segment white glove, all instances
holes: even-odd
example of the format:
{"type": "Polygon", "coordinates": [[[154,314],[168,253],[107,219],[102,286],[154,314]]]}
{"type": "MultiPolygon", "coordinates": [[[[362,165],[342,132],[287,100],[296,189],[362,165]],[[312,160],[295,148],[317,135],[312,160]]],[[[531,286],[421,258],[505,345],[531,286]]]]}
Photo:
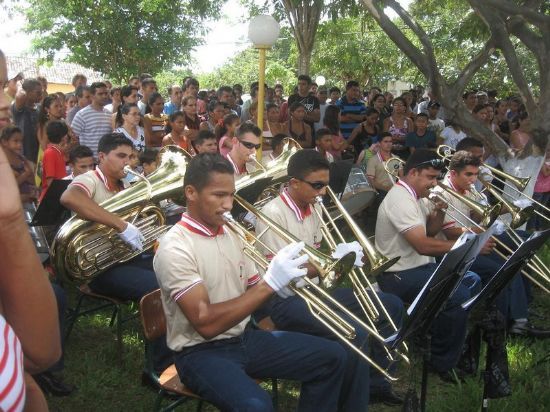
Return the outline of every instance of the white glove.
{"type": "Polygon", "coordinates": [[[532,204],[534,203],[527,199],[518,199],[513,201],[513,204],[518,207],[522,209],[532,206],[532,204]]]}
{"type": "Polygon", "coordinates": [[[492,230],[495,235],[500,235],[506,231],[507,230],[507,226],[506,225],[502,220],[498,219],[493,223],[492,228],[492,230]]]}
{"type": "Polygon", "coordinates": [[[126,229],[122,232],[118,234],[123,241],[129,245],[135,250],[143,250],[143,243],[145,239],[138,228],[132,224],[128,222],[126,229]]]}
{"type": "Polygon", "coordinates": [[[278,252],[271,261],[263,278],[266,283],[276,292],[282,297],[286,298],[293,295],[292,291],[286,287],[290,282],[307,274],[307,268],[298,268],[309,260],[306,254],[299,256],[304,247],[304,242],[289,244],[278,252]]]}
{"type": "Polygon", "coordinates": [[[332,253],[333,258],[339,259],[350,253],[355,253],[356,257],[354,265],[358,267],[363,267],[364,265],[363,261],[364,253],[362,248],[358,241],[354,241],[347,243],[342,243],[338,244],[332,253]]]}

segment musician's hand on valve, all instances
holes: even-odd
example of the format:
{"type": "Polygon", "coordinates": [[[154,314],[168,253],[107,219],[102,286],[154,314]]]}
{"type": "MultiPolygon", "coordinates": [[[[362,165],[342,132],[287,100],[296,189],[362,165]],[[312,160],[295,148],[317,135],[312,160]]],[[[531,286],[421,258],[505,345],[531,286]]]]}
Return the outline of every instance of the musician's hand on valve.
{"type": "Polygon", "coordinates": [[[308,255],[299,255],[304,247],[304,242],[290,244],[286,246],[277,253],[271,261],[263,278],[266,283],[282,298],[286,298],[294,294],[287,286],[290,282],[306,275],[307,269],[300,267],[308,261],[308,255]]]}
{"type": "Polygon", "coordinates": [[[118,233],[121,239],[129,245],[136,250],[143,250],[143,243],[145,239],[138,228],[132,224],[128,222],[126,229],[122,232],[118,233]]]}
{"type": "Polygon", "coordinates": [[[491,239],[488,239],[484,246],[482,248],[480,252],[480,254],[485,255],[490,254],[493,250],[495,248],[496,244],[495,240],[491,239]]]}

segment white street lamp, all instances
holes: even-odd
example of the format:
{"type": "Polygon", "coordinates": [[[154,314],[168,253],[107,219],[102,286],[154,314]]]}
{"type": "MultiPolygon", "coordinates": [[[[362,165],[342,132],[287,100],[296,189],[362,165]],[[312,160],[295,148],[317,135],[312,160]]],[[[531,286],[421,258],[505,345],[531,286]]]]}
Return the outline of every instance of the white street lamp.
{"type": "MultiPolygon", "coordinates": [[[[250,40],[259,51],[259,76],[258,99],[258,108],[257,123],[259,128],[263,131],[263,119],[265,104],[265,77],[266,55],[266,50],[271,48],[276,41],[279,35],[280,27],[278,23],[272,16],[266,15],[257,15],[249,23],[248,35],[250,40]]],[[[261,161],[262,153],[262,146],[257,152],[257,159],[261,161]]],[[[259,143],[263,144],[263,135],[259,143]]]]}

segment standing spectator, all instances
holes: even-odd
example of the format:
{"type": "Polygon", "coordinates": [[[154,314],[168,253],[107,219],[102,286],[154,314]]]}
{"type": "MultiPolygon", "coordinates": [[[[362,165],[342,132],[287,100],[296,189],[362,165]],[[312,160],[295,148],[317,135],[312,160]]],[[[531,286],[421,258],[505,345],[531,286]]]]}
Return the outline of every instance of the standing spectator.
{"type": "Polygon", "coordinates": [[[170,98],[170,101],[164,104],[164,114],[169,116],[173,113],[181,110],[181,102],[183,93],[181,87],[177,85],[173,85],[168,88],[168,94],[170,98]]]}
{"type": "Polygon", "coordinates": [[[408,133],[406,137],[406,141],[405,145],[409,148],[411,154],[415,152],[416,149],[425,149],[423,148],[436,149],[436,135],[432,132],[428,130],[428,117],[425,113],[421,113],[416,116],[414,121],[415,127],[415,131],[408,133]]]}
{"type": "Polygon", "coordinates": [[[91,104],[92,100],[91,94],[90,92],[90,88],[86,86],[78,86],[75,92],[75,95],[77,99],[77,103],[67,114],[67,121],[70,126],[74,118],[79,111],[91,104]]]}
{"type": "Polygon", "coordinates": [[[185,135],[192,141],[196,138],[199,132],[201,121],[197,113],[197,108],[196,104],[197,100],[196,97],[190,96],[184,96],[182,100],[182,110],[185,115],[185,122],[186,128],[185,135]]]}
{"type": "Polygon", "coordinates": [[[37,79],[40,82],[42,86],[42,90],[43,96],[45,96],[49,93],[47,93],[48,86],[48,82],[45,76],[38,76],[37,79]]]}
{"type": "Polygon", "coordinates": [[[63,119],[63,107],[59,98],[55,93],[44,98],[40,107],[39,114],[37,132],[37,136],[41,149],[45,151],[48,141],[46,130],[46,125],[48,121],[53,120],[59,120],[63,119]]]}
{"type": "Polygon", "coordinates": [[[354,149],[357,157],[364,149],[368,149],[372,144],[376,143],[381,130],[379,126],[379,113],[376,109],[368,107],[366,114],[366,120],[358,124],[352,132],[350,136],[346,141],[347,145],[353,144],[354,149]]]}
{"type": "Polygon", "coordinates": [[[229,112],[239,116],[241,115],[241,108],[236,104],[236,100],[234,95],[233,90],[230,86],[221,86],[217,92],[217,97],[218,101],[226,104],[229,110],[229,112]]]}
{"type": "Polygon", "coordinates": [[[468,91],[463,94],[463,102],[469,112],[472,113],[477,101],[476,94],[474,91],[468,91]]]}
{"type": "Polygon", "coordinates": [[[336,102],[336,106],[340,108],[341,116],[341,122],[340,129],[343,137],[347,140],[358,124],[366,119],[367,108],[361,98],[361,94],[358,81],[351,80],[346,85],[346,91],[344,96],[336,102]]]}
{"type": "Polygon", "coordinates": [[[78,101],[76,95],[72,94],[68,94],[66,95],[65,106],[65,118],[67,118],[71,110],[77,105],[78,101]]]}
{"type": "Polygon", "coordinates": [[[250,106],[255,102],[257,102],[257,98],[258,88],[259,90],[258,82],[253,82],[250,86],[250,99],[246,100],[243,105],[242,107],[241,114],[241,123],[243,123],[249,120],[250,120],[250,106]]]}
{"type": "Polygon", "coordinates": [[[438,138],[445,127],[445,122],[440,118],[438,116],[440,109],[440,104],[435,101],[430,101],[428,104],[428,111],[427,113],[429,121],[428,130],[432,131],[438,138]]]}
{"type": "Polygon", "coordinates": [[[43,156],[42,189],[39,201],[43,199],[49,187],[54,179],[62,179],[67,175],[65,158],[69,147],[68,127],[64,121],[57,120],[53,120],[47,123],[46,131],[48,144],[43,156]]]}
{"type": "Polygon", "coordinates": [[[17,92],[15,100],[12,105],[12,115],[14,123],[20,128],[23,134],[23,154],[25,158],[33,162],[37,161],[39,146],[37,135],[38,117],[38,113],[36,106],[42,99],[43,91],[41,83],[36,79],[31,78],[24,81],[22,85],[22,89],[17,92]]]}
{"type": "Polygon", "coordinates": [[[74,133],[78,138],[80,144],[87,146],[92,150],[95,156],[97,156],[97,151],[98,143],[102,136],[112,132],[111,119],[111,113],[104,108],[108,95],[107,88],[105,84],[101,82],[94,82],[90,87],[90,92],[92,96],[92,103],[78,112],[75,116],[71,125],[74,133]]]}
{"type": "Polygon", "coordinates": [[[87,84],[87,78],[85,75],[81,74],[77,74],[75,75],[74,75],[71,82],[75,90],[79,87],[82,86],[86,86],[87,84]]]}
{"type": "Polygon", "coordinates": [[[237,105],[242,106],[243,104],[242,96],[243,92],[243,86],[240,84],[237,84],[233,85],[233,92],[235,96],[235,100],[237,105]]]}
{"type": "Polygon", "coordinates": [[[378,119],[379,128],[382,129],[383,127],[383,122],[386,118],[390,116],[390,112],[387,110],[385,98],[383,94],[376,94],[373,98],[369,103],[369,107],[375,109],[379,114],[379,121],[378,119]]]}
{"type": "Polygon", "coordinates": [[[320,121],[320,107],[318,98],[314,95],[309,94],[312,82],[310,77],[306,75],[300,75],[298,78],[298,90],[296,94],[289,96],[288,101],[289,109],[296,102],[300,103],[303,107],[305,111],[304,120],[305,123],[310,126],[312,132],[314,129],[314,123],[320,121]]]}
{"type": "Polygon", "coordinates": [[[8,72],[8,80],[7,87],[5,92],[5,96],[7,100],[10,104],[14,101],[17,93],[18,87],[18,83],[24,79],[24,76],[22,72],[12,72],[14,73],[8,72]]]}
{"type": "Polygon", "coordinates": [[[441,133],[441,138],[443,141],[442,143],[456,149],[458,143],[462,140],[468,136],[464,133],[459,125],[453,122],[451,122],[441,133]]]}
{"type": "Polygon", "coordinates": [[[527,112],[522,112],[515,117],[511,122],[515,129],[511,132],[510,137],[510,147],[518,151],[523,149],[527,143],[531,140],[530,129],[530,121],[527,112]]]}
{"type": "Polygon", "coordinates": [[[288,126],[286,122],[280,122],[280,109],[276,104],[272,103],[267,105],[266,110],[266,117],[264,122],[264,126],[263,137],[267,137],[271,138],[278,134],[287,133],[288,129],[288,126]]]}
{"type": "Polygon", "coordinates": [[[194,149],[192,144],[189,138],[185,134],[185,114],[180,111],[171,114],[168,119],[168,125],[167,130],[169,130],[169,133],[165,135],[162,141],[162,146],[170,145],[174,145],[178,146],[189,153],[191,155],[195,155],[194,149]]]}
{"type": "Polygon", "coordinates": [[[206,113],[206,102],[202,100],[198,102],[199,82],[195,78],[189,77],[184,80],[183,89],[183,97],[189,96],[193,97],[198,100],[196,100],[196,106],[197,114],[201,114],[206,113]]]}
{"type": "Polygon", "coordinates": [[[336,104],[336,103],[341,97],[341,90],[337,87],[331,87],[329,90],[329,98],[328,103],[332,105],[336,104]]]}
{"type": "Polygon", "coordinates": [[[128,86],[135,87],[138,92],[141,86],[139,76],[132,76],[128,81],[128,86]]]}
{"type": "Polygon", "coordinates": [[[328,92],[326,88],[324,87],[320,87],[317,91],[317,97],[319,101],[320,114],[320,118],[319,122],[315,122],[314,124],[314,128],[315,132],[319,129],[323,127],[324,118],[326,109],[328,105],[327,100],[328,96],[328,92]]]}
{"type": "Polygon", "coordinates": [[[114,132],[123,134],[132,141],[134,148],[140,152],[145,149],[145,134],[144,129],[140,126],[141,118],[140,112],[136,103],[125,103],[118,112],[120,119],[116,122],[121,124],[121,126],[115,129],[114,132]]]}
{"type": "Polygon", "coordinates": [[[142,90],[142,96],[141,100],[137,102],[141,114],[144,115],[147,113],[147,107],[150,96],[154,93],[158,92],[156,81],[152,78],[147,78],[142,80],[141,84],[142,90]]]}
{"type": "Polygon", "coordinates": [[[115,114],[122,103],[121,92],[121,88],[119,87],[115,87],[110,89],[111,102],[104,107],[108,110],[108,111],[115,114]]]}
{"type": "Polygon", "coordinates": [[[213,133],[215,133],[215,129],[216,125],[222,121],[225,114],[225,105],[221,102],[215,100],[211,100],[208,105],[208,120],[201,122],[200,126],[200,130],[209,130],[213,133]]]}
{"type": "Polygon", "coordinates": [[[312,129],[309,124],[305,122],[306,111],[304,105],[296,101],[290,105],[289,112],[290,110],[290,118],[288,124],[288,134],[304,148],[313,148],[313,142],[312,129]]]}
{"type": "Polygon", "coordinates": [[[121,87],[121,94],[120,92],[121,99],[121,103],[116,111],[112,115],[111,120],[113,129],[122,126],[122,117],[119,113],[122,107],[126,104],[136,104],[137,108],[138,96],[138,89],[134,86],[129,85],[121,87]]]}
{"type": "Polygon", "coordinates": [[[145,116],[143,117],[143,121],[145,133],[145,141],[147,147],[160,147],[162,144],[162,140],[166,134],[165,129],[166,123],[169,117],[162,113],[164,108],[164,99],[159,93],[154,92],[149,95],[148,104],[145,116]]]}
{"type": "Polygon", "coordinates": [[[20,127],[9,125],[2,128],[0,135],[0,143],[11,167],[12,173],[14,174],[19,190],[20,202],[24,204],[32,202],[37,199],[37,189],[35,185],[34,174],[34,164],[24,157],[21,153],[23,145],[23,135],[20,127]]]}
{"type": "Polygon", "coordinates": [[[284,89],[282,85],[283,84],[276,84],[274,88],[274,103],[278,106],[280,107],[286,100],[284,98],[284,89]]]}
{"type": "Polygon", "coordinates": [[[147,73],[141,73],[139,76],[138,96],[139,100],[140,99],[144,96],[143,89],[143,83],[145,79],[152,79],[153,77],[151,74],[147,73]]]}
{"type": "Polygon", "coordinates": [[[414,130],[413,120],[406,116],[406,103],[402,98],[398,97],[393,100],[392,111],[392,115],[384,120],[383,132],[388,132],[392,135],[393,141],[392,152],[404,160],[408,158],[409,151],[405,146],[406,135],[414,130]]]}
{"type": "Polygon", "coordinates": [[[510,133],[510,123],[507,117],[508,106],[508,102],[505,100],[500,100],[496,102],[495,109],[495,114],[493,120],[494,125],[496,126],[494,129],[496,134],[498,134],[505,142],[509,143],[510,133]]]}

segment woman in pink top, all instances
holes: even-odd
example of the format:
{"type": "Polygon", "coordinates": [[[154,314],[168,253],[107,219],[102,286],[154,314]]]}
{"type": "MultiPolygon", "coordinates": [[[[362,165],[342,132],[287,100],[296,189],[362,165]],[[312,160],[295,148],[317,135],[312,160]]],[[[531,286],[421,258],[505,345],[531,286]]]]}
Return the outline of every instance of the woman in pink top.
{"type": "Polygon", "coordinates": [[[530,123],[527,112],[522,112],[515,117],[511,122],[517,128],[511,132],[510,137],[510,145],[512,149],[519,150],[523,149],[528,142],[531,138],[529,133],[530,127],[530,123]]]}
{"type": "Polygon", "coordinates": [[[231,151],[232,147],[232,139],[235,135],[235,131],[240,124],[240,117],[233,113],[231,113],[224,116],[221,124],[215,127],[215,133],[216,137],[219,141],[219,151],[221,155],[225,157],[231,151]]]}

